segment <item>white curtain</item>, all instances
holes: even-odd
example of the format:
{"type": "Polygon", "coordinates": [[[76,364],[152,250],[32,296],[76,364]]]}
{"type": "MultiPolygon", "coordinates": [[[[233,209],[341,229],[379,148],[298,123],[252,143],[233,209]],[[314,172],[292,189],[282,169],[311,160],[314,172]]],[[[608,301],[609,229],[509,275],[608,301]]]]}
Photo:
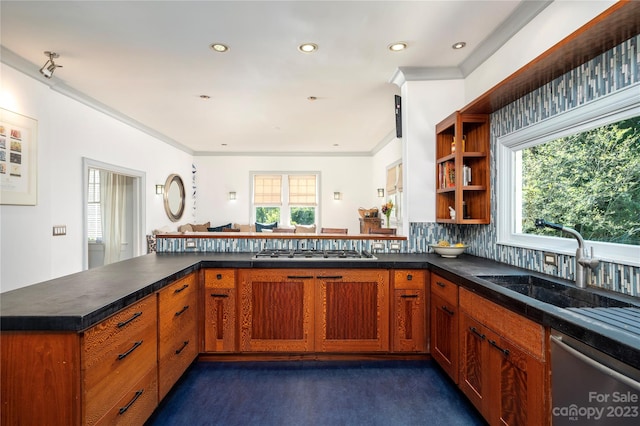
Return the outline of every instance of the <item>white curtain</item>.
{"type": "Polygon", "coordinates": [[[100,179],[102,227],[102,233],[105,252],[104,253],[104,265],[115,262],[120,261],[122,238],[122,234],[125,224],[127,180],[127,177],[107,171],[100,171],[100,179]]]}

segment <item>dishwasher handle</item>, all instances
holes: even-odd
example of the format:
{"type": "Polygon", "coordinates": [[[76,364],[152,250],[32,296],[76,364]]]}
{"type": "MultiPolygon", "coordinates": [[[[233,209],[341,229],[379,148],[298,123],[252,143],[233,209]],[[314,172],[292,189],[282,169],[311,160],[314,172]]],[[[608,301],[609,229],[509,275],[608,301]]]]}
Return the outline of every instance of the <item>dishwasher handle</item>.
{"type": "Polygon", "coordinates": [[[606,366],[577,350],[563,341],[561,336],[551,335],[550,338],[553,344],[556,344],[558,348],[562,349],[579,359],[593,368],[621,382],[638,391],[640,391],[640,382],[637,381],[606,366]]]}

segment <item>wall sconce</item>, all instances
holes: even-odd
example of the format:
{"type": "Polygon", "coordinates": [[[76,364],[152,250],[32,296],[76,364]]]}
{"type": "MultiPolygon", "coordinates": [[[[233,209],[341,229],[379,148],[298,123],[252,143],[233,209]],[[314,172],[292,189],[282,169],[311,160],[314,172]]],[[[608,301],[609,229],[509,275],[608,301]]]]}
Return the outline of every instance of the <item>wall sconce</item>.
{"type": "Polygon", "coordinates": [[[48,58],[48,59],[39,71],[44,76],[49,79],[53,76],[55,69],[62,66],[54,63],[54,59],[58,58],[60,55],[55,52],[45,51],[44,53],[48,58]]]}
{"type": "Polygon", "coordinates": [[[164,193],[164,185],[160,184],[156,185],[155,186],[155,193],[159,195],[164,193]]]}
{"type": "Polygon", "coordinates": [[[377,192],[378,197],[383,198],[384,196],[384,188],[379,188],[378,187],[377,192]]]}
{"type": "Polygon", "coordinates": [[[228,199],[231,200],[236,200],[236,192],[234,191],[232,191],[228,193],[228,199]]]}
{"type": "Polygon", "coordinates": [[[334,200],[341,200],[341,193],[339,192],[334,192],[333,196],[334,198],[334,200]]]}

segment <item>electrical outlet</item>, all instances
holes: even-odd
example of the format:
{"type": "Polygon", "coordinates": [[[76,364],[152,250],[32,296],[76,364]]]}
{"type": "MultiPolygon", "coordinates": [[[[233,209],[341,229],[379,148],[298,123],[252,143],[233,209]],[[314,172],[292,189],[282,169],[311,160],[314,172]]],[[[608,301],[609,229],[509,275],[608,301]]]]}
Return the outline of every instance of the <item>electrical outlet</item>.
{"type": "Polygon", "coordinates": [[[546,265],[557,266],[557,254],[555,253],[544,252],[544,262],[546,265]]]}
{"type": "Polygon", "coordinates": [[[390,243],[390,250],[395,250],[399,251],[400,249],[400,243],[390,243]]]}
{"type": "Polygon", "coordinates": [[[195,248],[196,246],[196,242],[193,240],[187,240],[185,243],[185,248],[195,248]]]}
{"type": "Polygon", "coordinates": [[[52,235],[55,236],[61,236],[66,235],[66,225],[57,225],[53,226],[53,231],[52,235]]]}
{"type": "Polygon", "coordinates": [[[384,249],[384,243],[379,242],[375,242],[374,244],[373,242],[373,249],[377,249],[381,250],[384,249]]]}

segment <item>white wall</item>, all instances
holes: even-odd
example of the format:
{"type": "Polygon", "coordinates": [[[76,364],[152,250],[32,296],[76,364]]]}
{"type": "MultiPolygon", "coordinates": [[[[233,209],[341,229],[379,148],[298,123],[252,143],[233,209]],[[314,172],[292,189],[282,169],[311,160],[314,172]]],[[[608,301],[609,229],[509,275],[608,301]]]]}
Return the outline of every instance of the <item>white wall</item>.
{"type": "MultiPolygon", "coordinates": [[[[167,225],[175,227],[164,214],[162,197],[155,195],[155,183],[163,183],[170,173],[180,173],[190,188],[192,156],[78,102],[49,89],[46,85],[3,64],[1,68],[0,107],[38,120],[38,200],[36,206],[0,206],[0,291],[6,291],[82,270],[85,241],[83,234],[83,212],[82,157],[145,172],[147,185],[145,197],[146,232],[167,225]],[[52,237],[52,225],[67,225],[67,236],[52,237]]],[[[146,243],[141,239],[142,248],[146,251],[146,243]]]]}
{"type": "Polygon", "coordinates": [[[321,196],[320,226],[329,227],[349,227],[349,233],[359,233],[358,207],[372,207],[372,202],[376,203],[375,184],[372,180],[372,157],[306,157],[198,156],[193,159],[197,169],[197,223],[211,222],[212,227],[232,223],[249,224],[251,219],[250,204],[251,185],[250,172],[271,172],[304,171],[320,172],[321,176],[320,186],[321,196]],[[238,197],[235,201],[228,201],[228,191],[235,191],[238,197]],[[342,193],[342,199],[338,201],[333,199],[334,190],[342,193]]]}

